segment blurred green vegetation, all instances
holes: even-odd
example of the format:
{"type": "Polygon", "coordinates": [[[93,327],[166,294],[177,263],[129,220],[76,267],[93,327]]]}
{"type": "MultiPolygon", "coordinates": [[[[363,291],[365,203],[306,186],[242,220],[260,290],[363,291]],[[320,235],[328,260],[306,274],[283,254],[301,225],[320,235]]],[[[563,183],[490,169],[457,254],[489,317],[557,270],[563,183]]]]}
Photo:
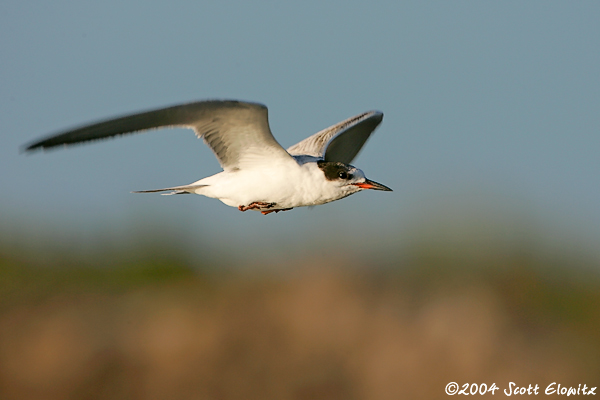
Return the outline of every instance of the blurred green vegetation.
{"type": "Polygon", "coordinates": [[[99,262],[96,257],[93,262],[66,254],[41,263],[3,249],[0,255],[0,298],[3,304],[13,301],[26,301],[51,296],[57,293],[77,293],[94,291],[116,293],[152,285],[163,285],[178,281],[198,278],[198,271],[193,269],[179,256],[170,257],[161,255],[138,257],[136,250],[131,250],[132,254],[110,255],[103,255],[104,262],[99,262]]]}
{"type": "Polygon", "coordinates": [[[477,237],[450,243],[421,237],[375,261],[355,257],[341,263],[336,256],[294,260],[284,265],[253,269],[217,264],[217,255],[206,256],[204,264],[160,236],[142,244],[114,248],[102,242],[88,252],[67,252],[64,244],[40,254],[26,246],[0,245],[0,399],[160,399],[164,398],[251,399],[350,399],[443,398],[446,383],[494,382],[503,389],[512,381],[519,384],[559,382],[563,385],[596,384],[600,371],[600,268],[593,257],[574,256],[557,248],[550,255],[516,239],[511,245],[476,247],[477,237]]]}

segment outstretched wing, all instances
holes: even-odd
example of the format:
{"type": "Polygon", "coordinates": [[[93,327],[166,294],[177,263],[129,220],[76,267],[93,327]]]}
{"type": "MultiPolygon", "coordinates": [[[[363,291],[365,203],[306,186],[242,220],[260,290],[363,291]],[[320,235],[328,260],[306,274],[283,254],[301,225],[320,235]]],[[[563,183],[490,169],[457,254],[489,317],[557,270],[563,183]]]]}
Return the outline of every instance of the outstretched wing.
{"type": "Polygon", "coordinates": [[[371,134],[381,122],[383,118],[383,113],[376,111],[369,111],[350,118],[323,130],[288,148],[288,153],[292,155],[306,155],[323,158],[327,161],[342,162],[349,165],[364,145],[371,134]]]}
{"type": "Polygon", "coordinates": [[[164,127],[181,127],[192,128],[198,137],[202,138],[215,154],[224,170],[235,170],[244,165],[271,161],[275,158],[294,160],[277,142],[269,129],[267,108],[261,104],[235,101],[214,101],[196,102],[143,112],[108,120],[60,133],[30,144],[26,149],[28,151],[97,140],[164,127]]]}

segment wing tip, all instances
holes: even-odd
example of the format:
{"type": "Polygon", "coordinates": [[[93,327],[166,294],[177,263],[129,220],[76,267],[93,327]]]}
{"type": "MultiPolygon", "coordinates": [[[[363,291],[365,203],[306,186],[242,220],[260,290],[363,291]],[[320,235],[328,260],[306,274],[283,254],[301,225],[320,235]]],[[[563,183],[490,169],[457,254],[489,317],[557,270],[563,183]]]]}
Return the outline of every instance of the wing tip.
{"type": "Polygon", "coordinates": [[[61,147],[65,147],[69,145],[78,144],[78,142],[74,143],[64,142],[53,143],[51,139],[53,138],[41,140],[39,141],[33,142],[23,145],[20,149],[20,153],[30,154],[39,151],[55,150],[61,147]]]}
{"type": "Polygon", "coordinates": [[[19,152],[22,154],[30,153],[44,149],[45,147],[43,142],[35,141],[37,142],[33,142],[20,146],[19,152]]]}
{"type": "Polygon", "coordinates": [[[383,112],[377,110],[373,110],[368,112],[369,115],[370,113],[370,118],[372,118],[380,122],[383,120],[383,116],[384,116],[383,112]]]}

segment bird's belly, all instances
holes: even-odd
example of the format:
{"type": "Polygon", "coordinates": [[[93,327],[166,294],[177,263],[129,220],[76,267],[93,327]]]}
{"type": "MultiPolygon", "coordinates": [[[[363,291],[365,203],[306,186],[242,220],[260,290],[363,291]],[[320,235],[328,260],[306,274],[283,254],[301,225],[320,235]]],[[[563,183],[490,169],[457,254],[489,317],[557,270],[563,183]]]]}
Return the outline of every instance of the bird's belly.
{"type": "Polygon", "coordinates": [[[217,198],[227,205],[232,207],[245,206],[254,203],[274,204],[272,206],[261,208],[257,210],[273,210],[316,205],[325,203],[334,200],[320,188],[311,174],[300,167],[296,170],[288,171],[284,174],[278,173],[277,169],[246,171],[241,171],[230,173],[223,173],[213,176],[209,185],[206,189],[199,193],[211,197],[217,198]]]}

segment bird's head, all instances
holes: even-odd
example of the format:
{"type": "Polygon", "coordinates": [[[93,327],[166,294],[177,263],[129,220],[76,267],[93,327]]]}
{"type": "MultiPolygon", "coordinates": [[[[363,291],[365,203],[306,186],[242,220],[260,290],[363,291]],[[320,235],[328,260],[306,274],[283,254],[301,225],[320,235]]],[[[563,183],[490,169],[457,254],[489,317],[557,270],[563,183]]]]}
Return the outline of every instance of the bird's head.
{"type": "Polygon", "coordinates": [[[387,191],[391,191],[393,190],[379,183],[367,179],[363,171],[353,166],[339,162],[318,161],[317,165],[323,172],[327,181],[328,181],[340,188],[340,190],[348,195],[355,193],[362,190],[369,189],[387,191]]]}

